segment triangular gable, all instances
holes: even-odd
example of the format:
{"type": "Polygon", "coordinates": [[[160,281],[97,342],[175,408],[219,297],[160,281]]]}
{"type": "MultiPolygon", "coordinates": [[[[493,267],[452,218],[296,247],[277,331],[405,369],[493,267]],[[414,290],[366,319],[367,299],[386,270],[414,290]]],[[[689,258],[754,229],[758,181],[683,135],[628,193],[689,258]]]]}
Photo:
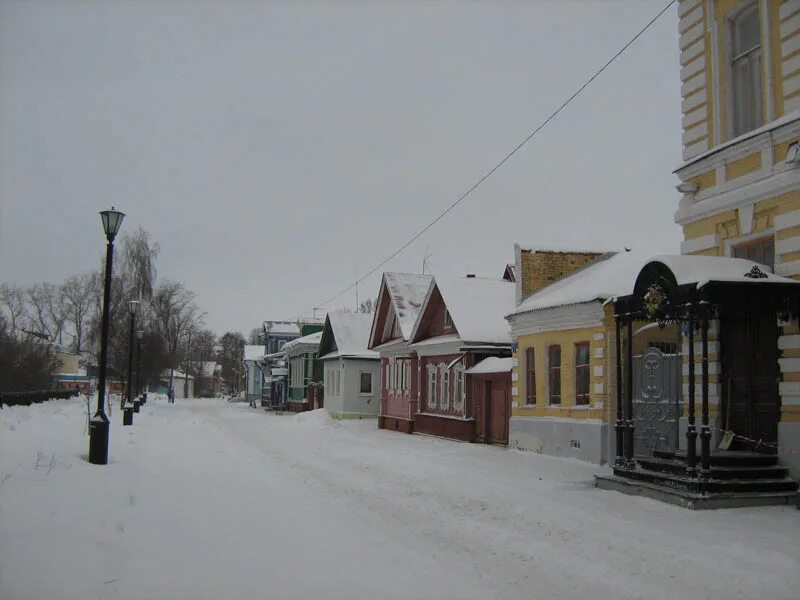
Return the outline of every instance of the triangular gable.
{"type": "Polygon", "coordinates": [[[326,315],[325,323],[323,329],[318,352],[318,356],[322,357],[328,354],[338,351],[334,333],[330,321],[330,317],[326,315]]]}
{"type": "Polygon", "coordinates": [[[432,280],[408,343],[415,343],[426,339],[443,335],[458,335],[457,323],[453,323],[451,327],[445,327],[445,320],[448,313],[447,306],[435,280],[432,280]]]}
{"type": "Polygon", "coordinates": [[[370,332],[369,348],[373,348],[382,344],[395,340],[407,340],[411,334],[418,315],[422,307],[432,276],[406,273],[385,272],[382,278],[376,309],[370,332]]]}

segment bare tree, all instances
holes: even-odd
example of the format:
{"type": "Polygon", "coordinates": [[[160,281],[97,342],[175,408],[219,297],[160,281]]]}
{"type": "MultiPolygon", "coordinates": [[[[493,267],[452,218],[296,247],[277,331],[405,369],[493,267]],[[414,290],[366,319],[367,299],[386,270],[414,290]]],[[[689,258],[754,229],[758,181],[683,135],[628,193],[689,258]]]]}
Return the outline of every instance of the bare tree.
{"type": "Polygon", "coordinates": [[[71,326],[74,333],[73,350],[77,353],[84,351],[88,336],[89,322],[93,312],[96,308],[96,299],[99,293],[99,275],[95,273],[87,273],[68,277],[61,286],[64,302],[64,309],[67,321],[71,326]]]}
{"type": "Polygon", "coordinates": [[[205,314],[200,312],[195,302],[195,294],[184,287],[182,283],[171,281],[164,281],[157,286],[151,302],[152,316],[154,324],[162,338],[169,358],[170,366],[170,387],[173,386],[174,371],[180,360],[179,350],[185,336],[204,322],[205,314]]]}
{"type": "Polygon", "coordinates": [[[151,299],[155,289],[157,273],[156,268],[156,260],[160,251],[159,243],[153,241],[147,231],[140,227],[137,231],[123,239],[122,261],[128,285],[128,292],[133,299],[151,299]]]}
{"type": "Polygon", "coordinates": [[[52,341],[60,341],[66,320],[62,292],[59,286],[49,283],[41,283],[28,287],[25,297],[27,308],[28,326],[37,333],[45,336],[52,341]]]}
{"type": "Polygon", "coordinates": [[[24,326],[25,312],[25,293],[23,289],[15,285],[4,283],[0,285],[0,308],[4,312],[11,330],[10,334],[16,336],[16,332],[24,326]]]}

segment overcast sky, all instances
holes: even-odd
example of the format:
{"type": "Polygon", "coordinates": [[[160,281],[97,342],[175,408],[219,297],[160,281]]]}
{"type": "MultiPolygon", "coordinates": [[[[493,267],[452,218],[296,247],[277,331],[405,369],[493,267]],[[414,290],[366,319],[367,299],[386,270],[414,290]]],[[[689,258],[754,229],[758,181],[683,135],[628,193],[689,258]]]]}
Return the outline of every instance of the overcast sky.
{"type": "MultiPolygon", "coordinates": [[[[248,330],[266,319],[286,319],[307,313],[378,263],[445,208],[518,143],[666,4],[666,0],[593,0],[452,2],[62,1],[45,3],[0,1],[0,279],[20,284],[59,280],[97,266],[105,247],[98,211],[112,205],[127,213],[121,234],[144,226],[160,244],[159,277],[181,280],[194,291],[213,331],[248,330]]],[[[655,253],[678,252],[681,235],[672,218],[679,199],[672,171],[680,161],[681,143],[677,13],[674,6],[571,105],[466,201],[385,268],[419,273],[426,250],[433,273],[500,276],[516,241],[528,246],[634,247],[655,253]]],[[[378,295],[378,273],[358,287],[361,298],[378,295]]],[[[356,304],[351,291],[326,307],[356,304]]]]}

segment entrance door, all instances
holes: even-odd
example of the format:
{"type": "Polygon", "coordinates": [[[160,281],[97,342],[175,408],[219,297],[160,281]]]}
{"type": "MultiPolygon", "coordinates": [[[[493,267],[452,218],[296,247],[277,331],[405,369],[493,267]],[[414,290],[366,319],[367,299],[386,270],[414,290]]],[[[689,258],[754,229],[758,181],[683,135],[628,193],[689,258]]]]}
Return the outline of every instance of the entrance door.
{"type": "Polygon", "coordinates": [[[633,368],[633,409],[634,431],[634,454],[638,456],[650,456],[654,450],[676,450],[678,446],[678,430],[681,368],[680,355],[674,354],[664,354],[657,348],[649,347],[639,356],[634,357],[633,368]]]}
{"type": "Polygon", "coordinates": [[[766,314],[743,310],[728,310],[722,315],[720,329],[722,376],[722,396],[721,427],[753,441],[736,438],[733,445],[738,449],[753,448],[758,440],[777,444],[777,431],[780,411],[778,385],[780,374],[778,362],[777,338],[778,334],[776,315],[768,310],[766,314]]]}
{"type": "Polygon", "coordinates": [[[487,407],[486,441],[489,443],[500,444],[508,444],[508,418],[507,391],[505,383],[500,381],[487,381],[485,385],[485,396],[487,407]]]}

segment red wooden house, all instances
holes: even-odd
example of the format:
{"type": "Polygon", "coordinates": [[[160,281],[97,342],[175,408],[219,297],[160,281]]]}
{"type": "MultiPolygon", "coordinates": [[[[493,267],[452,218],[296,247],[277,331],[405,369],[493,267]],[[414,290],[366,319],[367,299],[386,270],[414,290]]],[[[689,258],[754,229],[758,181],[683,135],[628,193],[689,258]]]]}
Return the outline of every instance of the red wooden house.
{"type": "Polygon", "coordinates": [[[381,359],[381,400],[379,420],[379,428],[390,429],[412,434],[414,428],[414,418],[417,411],[418,387],[418,359],[416,353],[408,348],[408,340],[432,279],[431,275],[422,275],[399,273],[384,273],[378,297],[376,310],[373,320],[368,348],[379,352],[381,359]]]}
{"type": "Polygon", "coordinates": [[[503,317],[515,307],[515,284],[505,280],[476,278],[446,278],[437,276],[430,284],[409,340],[409,348],[418,354],[419,386],[419,403],[414,426],[414,431],[467,441],[505,441],[493,438],[504,431],[507,440],[507,424],[489,428],[486,421],[493,415],[507,421],[510,410],[510,370],[493,373],[477,373],[468,377],[466,372],[490,357],[511,357],[511,339],[508,324],[503,317]],[[503,403],[497,407],[492,406],[493,402],[503,403]],[[496,381],[497,391],[492,391],[496,381]]]}

